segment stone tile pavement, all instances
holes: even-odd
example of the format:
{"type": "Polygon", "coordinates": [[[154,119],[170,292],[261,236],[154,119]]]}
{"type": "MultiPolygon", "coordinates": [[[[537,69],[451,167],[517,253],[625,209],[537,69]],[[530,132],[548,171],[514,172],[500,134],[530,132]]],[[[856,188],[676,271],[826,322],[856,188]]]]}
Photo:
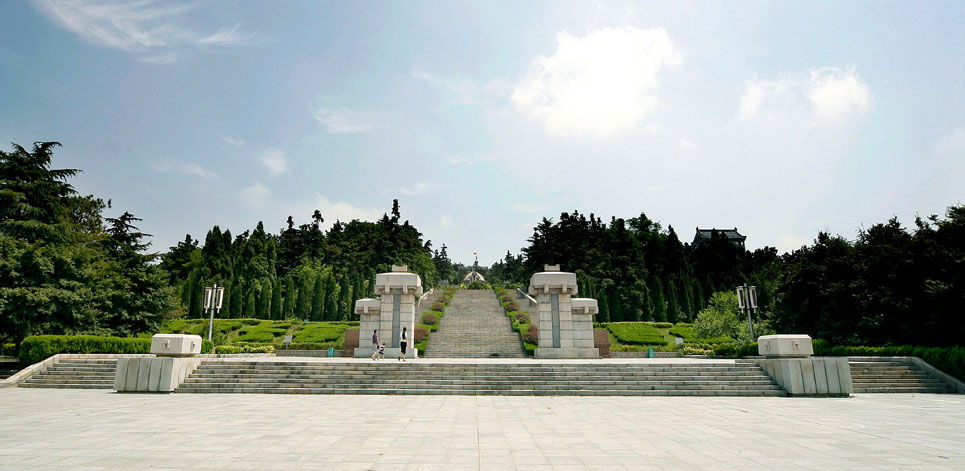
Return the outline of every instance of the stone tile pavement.
{"type": "Polygon", "coordinates": [[[0,470],[212,469],[305,470],[326,469],[391,470],[510,469],[535,470],[630,469],[965,469],[965,395],[860,395],[845,399],[766,398],[373,396],[230,395],[206,394],[124,394],[87,390],[51,390],[0,388],[0,470]]]}

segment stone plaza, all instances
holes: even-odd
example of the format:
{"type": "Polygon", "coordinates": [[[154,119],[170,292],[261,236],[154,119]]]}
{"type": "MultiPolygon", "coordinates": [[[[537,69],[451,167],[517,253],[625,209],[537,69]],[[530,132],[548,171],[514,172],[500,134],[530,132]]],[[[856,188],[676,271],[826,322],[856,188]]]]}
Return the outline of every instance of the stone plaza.
{"type": "Polygon", "coordinates": [[[395,396],[224,394],[122,394],[109,391],[0,388],[0,470],[228,469],[471,470],[772,469],[964,469],[965,461],[965,396],[922,394],[858,394],[849,398],[750,398],[506,396],[395,396]]]}

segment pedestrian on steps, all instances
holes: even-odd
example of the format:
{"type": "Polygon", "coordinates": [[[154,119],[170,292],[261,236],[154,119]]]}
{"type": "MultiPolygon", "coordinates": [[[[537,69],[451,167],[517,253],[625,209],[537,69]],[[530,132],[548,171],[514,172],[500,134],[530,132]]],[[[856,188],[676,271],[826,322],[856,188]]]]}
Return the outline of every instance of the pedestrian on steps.
{"type": "Polygon", "coordinates": [[[399,361],[405,361],[407,343],[408,339],[406,327],[403,327],[400,338],[400,352],[399,361]]]}
{"type": "Polygon", "coordinates": [[[372,360],[376,360],[376,356],[379,352],[379,348],[381,343],[379,338],[377,329],[373,330],[372,341],[373,352],[372,357],[371,355],[372,360]]]}

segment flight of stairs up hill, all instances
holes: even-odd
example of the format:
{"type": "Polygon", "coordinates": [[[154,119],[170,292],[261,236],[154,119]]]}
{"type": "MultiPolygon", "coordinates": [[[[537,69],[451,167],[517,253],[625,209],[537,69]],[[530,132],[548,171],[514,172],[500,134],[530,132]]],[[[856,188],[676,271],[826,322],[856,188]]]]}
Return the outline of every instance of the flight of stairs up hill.
{"type": "Polygon", "coordinates": [[[954,393],[951,387],[944,382],[928,374],[907,358],[895,357],[849,357],[849,361],[854,393],[954,393]]]}
{"type": "Polygon", "coordinates": [[[520,358],[525,356],[522,343],[518,333],[512,330],[511,321],[505,314],[494,293],[489,290],[456,290],[452,300],[440,322],[438,330],[431,334],[424,356],[428,358],[485,358],[489,357],[520,358]]]}
{"type": "Polygon", "coordinates": [[[218,360],[206,360],[176,391],[180,393],[244,393],[458,395],[530,395],[725,396],[786,396],[785,392],[770,380],[758,365],[748,362],[714,362],[681,364],[599,363],[552,363],[531,361],[475,363],[401,362],[393,359],[373,362],[267,361],[218,360]]]}
{"type": "Polygon", "coordinates": [[[64,358],[58,361],[45,371],[31,376],[21,383],[18,387],[29,388],[93,389],[113,389],[117,359],[113,358],[64,358]]]}

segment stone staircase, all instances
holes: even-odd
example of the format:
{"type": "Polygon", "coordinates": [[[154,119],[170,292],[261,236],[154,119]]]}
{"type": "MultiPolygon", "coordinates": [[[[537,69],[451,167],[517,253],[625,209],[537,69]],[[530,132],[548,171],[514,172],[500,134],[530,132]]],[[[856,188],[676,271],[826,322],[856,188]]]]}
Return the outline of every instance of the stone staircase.
{"type": "Polygon", "coordinates": [[[850,366],[854,393],[936,393],[943,394],[954,393],[951,387],[944,382],[929,375],[910,360],[905,358],[885,357],[848,357],[850,366]]]}
{"type": "Polygon", "coordinates": [[[748,362],[713,362],[680,364],[600,363],[541,363],[525,360],[517,362],[468,363],[396,362],[243,361],[218,359],[204,361],[176,392],[183,393],[387,394],[426,395],[528,395],[715,396],[785,396],[784,391],[774,384],[756,364],[748,362]]]}
{"type": "Polygon", "coordinates": [[[68,358],[59,361],[42,373],[36,374],[19,384],[19,387],[30,388],[59,388],[82,389],[113,389],[114,385],[115,371],[117,362],[116,358],[90,358],[76,359],[68,358]]]}
{"type": "Polygon", "coordinates": [[[513,358],[524,358],[525,354],[519,334],[512,330],[511,322],[505,314],[496,297],[494,292],[487,290],[457,290],[440,323],[438,330],[431,334],[424,356],[428,358],[485,358],[490,357],[513,358]]]}

